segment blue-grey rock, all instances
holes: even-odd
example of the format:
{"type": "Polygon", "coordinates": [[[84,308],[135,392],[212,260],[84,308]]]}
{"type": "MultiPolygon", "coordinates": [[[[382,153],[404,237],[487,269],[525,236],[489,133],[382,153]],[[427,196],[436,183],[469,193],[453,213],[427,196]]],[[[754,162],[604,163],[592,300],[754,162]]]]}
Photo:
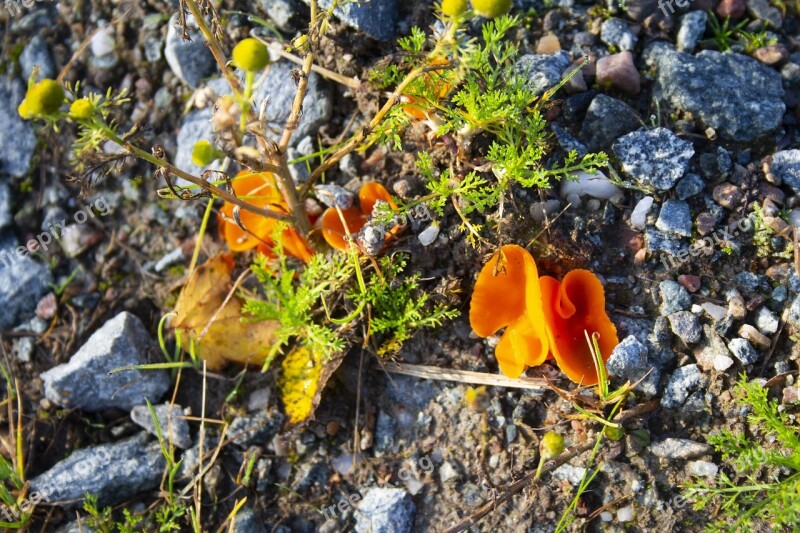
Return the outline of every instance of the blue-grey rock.
{"type": "MultiPolygon", "coordinates": [[[[739,287],[750,293],[760,291],[766,292],[770,290],[770,286],[767,280],[766,276],[747,271],[743,271],[733,276],[733,282],[739,287]]],[[[734,237],[738,236],[739,231],[734,231],[734,237]]]]}
{"type": "MultiPolygon", "coordinates": [[[[192,447],[192,441],[189,432],[189,424],[181,417],[185,414],[180,406],[167,403],[152,406],[157,418],[161,434],[165,442],[171,442],[178,448],[186,449],[192,447]]],[[[148,406],[144,405],[137,405],[130,411],[131,419],[150,434],[156,436],[158,435],[158,431],[154,423],[148,406]]]]}
{"type": "Polygon", "coordinates": [[[383,410],[379,410],[375,428],[374,446],[377,458],[387,452],[391,452],[395,444],[396,422],[394,418],[388,413],[383,410]]]}
{"type": "Polygon", "coordinates": [[[735,53],[722,53],[710,50],[703,50],[695,56],[674,50],[662,44],[654,47],[644,54],[647,62],[655,65],[657,72],[653,95],[668,108],[690,112],[706,126],[713,128],[723,140],[741,142],[748,142],[764,138],[780,127],[786,107],[782,99],[784,92],[779,73],[749,57],[735,53]]]}
{"type": "Polygon", "coordinates": [[[786,321],[793,326],[796,330],[800,330],[800,294],[795,299],[790,307],[786,316],[786,321]]]}
{"type": "Polygon", "coordinates": [[[138,405],[144,405],[147,398],[152,403],[158,402],[170,387],[169,373],[165,370],[127,370],[110,374],[115,369],[156,362],[156,351],[151,338],[141,321],[131,313],[121,312],[107,322],[91,336],[67,363],[55,367],[41,374],[47,399],[59,406],[93,412],[111,408],[129,410],[138,405]]]}
{"type": "Polygon", "coordinates": [[[178,26],[178,14],[176,13],[169,20],[164,52],[165,58],[173,73],[182,81],[192,88],[198,87],[204,78],[211,76],[216,70],[216,63],[211,53],[207,47],[201,32],[197,28],[196,23],[191,15],[186,16],[190,40],[182,40],[181,30],[178,26]]]}
{"type": "Polygon", "coordinates": [[[699,342],[702,337],[702,328],[698,317],[689,311],[679,311],[669,315],[668,317],[672,331],[687,344],[694,344],[699,342]]]}
{"type": "Polygon", "coordinates": [[[612,147],[613,152],[622,165],[623,170],[635,180],[643,185],[660,190],[670,190],[684,174],[690,160],[694,153],[694,149],[691,143],[680,139],[668,129],[662,127],[653,129],[642,128],[626,135],[616,141],[612,147]]]}
{"type": "Polygon", "coordinates": [[[636,45],[638,38],[630,29],[627,23],[620,19],[612,17],[604,21],[601,27],[600,39],[607,45],[615,47],[617,51],[633,51],[636,45]]]}
{"type": "Polygon", "coordinates": [[[658,386],[661,375],[660,363],[650,356],[648,346],[640,341],[633,335],[629,335],[615,347],[606,364],[609,374],[630,382],[635,383],[647,375],[645,379],[637,385],[636,390],[648,396],[654,396],[658,394],[658,386]]]}
{"type": "Polygon", "coordinates": [[[735,338],[728,343],[728,347],[731,352],[743,365],[749,365],[757,362],[759,358],[758,354],[749,342],[742,338],[735,338]]]}
{"type": "Polygon", "coordinates": [[[40,35],[35,35],[24,48],[19,58],[22,77],[24,80],[28,80],[33,70],[37,65],[39,68],[38,74],[36,79],[39,80],[46,78],[55,78],[56,75],[55,66],[46,42],[40,35]]]}
{"type": "Polygon", "coordinates": [[[693,392],[704,386],[707,380],[696,363],[677,368],[670,377],[661,401],[662,406],[669,409],[681,406],[689,396],[693,392]]]}
{"type": "Polygon", "coordinates": [[[358,511],[356,515],[355,532],[360,533],[409,533],[413,527],[416,510],[414,503],[411,497],[405,490],[396,488],[372,488],[367,492],[362,501],[358,503],[358,511]]]}
{"type": "Polygon", "coordinates": [[[143,433],[134,437],[118,442],[75,451],[68,457],[58,462],[49,470],[31,480],[29,492],[46,495],[49,503],[69,508],[81,507],[85,494],[89,493],[97,495],[99,507],[120,503],[142,492],[156,488],[161,480],[166,464],[158,443],[152,442],[148,444],[148,437],[143,433]]]}
{"type": "Polygon", "coordinates": [[[684,52],[692,52],[697,45],[698,42],[705,32],[707,20],[707,15],[705,11],[697,10],[688,13],[681,18],[680,26],[676,40],[677,50],[684,52]]]}
{"type": "MultiPolygon", "coordinates": [[[[244,507],[235,515],[235,524],[231,533],[267,533],[267,528],[263,520],[259,519],[251,507],[244,507]]],[[[279,530],[271,530],[275,532],[279,530]]]]}
{"type": "Polygon", "coordinates": [[[637,113],[628,105],[621,101],[603,94],[598,94],[590,103],[579,136],[590,152],[596,152],[608,149],[618,138],[639,128],[641,124],[637,113]]]}
{"type": "Polygon", "coordinates": [[[293,32],[296,28],[293,21],[297,16],[301,6],[296,0],[259,0],[259,4],[265,9],[270,19],[279,30],[286,32],[293,32]]]}
{"type": "Polygon", "coordinates": [[[515,68],[518,75],[527,80],[529,87],[533,90],[536,95],[540,95],[561,81],[561,76],[565,69],[569,66],[570,60],[569,54],[562,50],[550,55],[534,54],[527,54],[522,56],[517,60],[515,68]]]}
{"type": "Polygon", "coordinates": [[[25,95],[26,88],[19,80],[7,78],[0,78],[0,129],[0,174],[6,174],[17,177],[22,177],[28,173],[30,166],[30,162],[36,146],[36,137],[31,124],[20,117],[17,110],[25,95]]]}
{"type": "Polygon", "coordinates": [[[12,221],[13,215],[11,211],[11,195],[9,181],[7,178],[0,177],[0,230],[10,225],[12,221]]]}
{"type": "Polygon", "coordinates": [[[773,173],[779,177],[783,182],[794,190],[795,194],[800,194],[800,150],[796,149],[779,151],[772,156],[772,165],[771,169],[773,173]]]}
{"type": "Polygon", "coordinates": [[[762,306],[756,311],[755,318],[755,323],[760,332],[767,336],[775,334],[777,332],[779,325],[779,318],[769,310],[766,306],[762,306]]]}
{"type": "Polygon", "coordinates": [[[645,230],[645,244],[648,250],[655,252],[663,252],[665,253],[661,260],[665,265],[667,269],[677,266],[682,263],[675,257],[684,250],[688,250],[688,246],[681,238],[674,235],[663,232],[654,227],[647,227],[645,230]]]}
{"type": "Polygon", "coordinates": [[[692,172],[684,174],[686,175],[676,184],[675,190],[680,200],[685,200],[702,192],[705,188],[705,183],[701,177],[697,174],[692,172]]]}
{"type": "Polygon", "coordinates": [[[0,233],[0,303],[0,330],[11,328],[23,321],[32,317],[39,299],[51,290],[52,276],[47,265],[31,259],[29,255],[20,255],[18,251],[25,248],[19,246],[13,235],[0,233]]]}
{"type": "Polygon", "coordinates": [[[196,166],[192,160],[193,148],[197,142],[204,140],[214,143],[215,137],[211,121],[212,115],[212,110],[207,108],[190,112],[185,117],[177,136],[177,147],[174,162],[175,166],[193,175],[198,176],[204,171],[218,166],[218,162],[202,167],[196,166]]]}
{"type": "Polygon", "coordinates": [[[662,302],[661,307],[661,316],[668,316],[676,312],[688,309],[691,305],[691,298],[688,292],[683,286],[676,282],[671,280],[666,280],[659,283],[659,288],[662,302]]]}
{"type": "Polygon", "coordinates": [[[785,302],[788,297],[788,289],[783,285],[774,288],[771,294],[771,298],[777,302],[781,303],[785,302]]]}
{"type": "MultiPolygon", "coordinates": [[[[394,38],[399,17],[397,0],[372,0],[368,2],[349,3],[334,10],[334,14],[345,24],[365,33],[378,40],[390,40],[394,38]]],[[[320,0],[319,4],[321,9],[330,9],[333,0],[320,0]]],[[[307,4],[309,0],[304,0],[307,4]]]]}
{"type": "Polygon", "coordinates": [[[679,200],[667,200],[662,206],[659,216],[656,223],[656,228],[664,232],[686,237],[692,236],[692,221],[691,212],[689,206],[685,201],[679,200]]]}
{"type": "Polygon", "coordinates": [[[574,150],[580,159],[581,158],[589,153],[585,145],[576,139],[568,132],[564,129],[554,124],[551,127],[562,150],[566,152],[570,152],[574,150]]]}
{"type": "Polygon", "coordinates": [[[782,24],[782,18],[781,11],[775,7],[767,0],[747,0],[746,2],[748,13],[760,20],[767,22],[770,29],[777,30],[781,28],[782,24]]]}
{"type": "Polygon", "coordinates": [[[253,445],[266,445],[279,430],[283,422],[283,415],[277,410],[270,411],[261,411],[255,414],[246,416],[239,416],[234,419],[229,426],[227,434],[232,443],[241,448],[247,448],[253,445]]]}

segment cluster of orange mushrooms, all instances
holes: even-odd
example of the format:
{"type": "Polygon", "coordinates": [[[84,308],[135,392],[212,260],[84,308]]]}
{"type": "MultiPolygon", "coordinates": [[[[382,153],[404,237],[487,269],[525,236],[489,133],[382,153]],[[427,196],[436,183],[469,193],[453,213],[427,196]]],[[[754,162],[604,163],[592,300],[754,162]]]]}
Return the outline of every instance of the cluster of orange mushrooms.
{"type": "Polygon", "coordinates": [[[474,286],[470,309],[470,323],[476,334],[482,337],[488,337],[505,327],[505,331],[495,349],[495,355],[502,372],[509,377],[519,377],[526,368],[541,365],[547,358],[554,358],[559,367],[572,381],[585,385],[596,385],[598,380],[594,359],[586,335],[599,334],[598,342],[604,363],[618,343],[617,330],[605,311],[605,298],[602,283],[594,274],[586,270],[573,270],[567,273],[561,281],[549,276],[540,277],[533,257],[522,246],[506,245],[501,248],[482,269],[474,286]]]}

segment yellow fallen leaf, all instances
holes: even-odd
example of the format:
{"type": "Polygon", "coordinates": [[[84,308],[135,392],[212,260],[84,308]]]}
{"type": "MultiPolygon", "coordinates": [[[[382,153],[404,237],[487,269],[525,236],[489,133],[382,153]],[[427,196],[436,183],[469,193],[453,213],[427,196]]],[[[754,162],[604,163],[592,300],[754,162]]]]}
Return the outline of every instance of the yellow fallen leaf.
{"type": "Polygon", "coordinates": [[[182,290],[175,307],[176,316],[171,325],[181,331],[181,346],[188,352],[193,341],[196,354],[207,362],[207,368],[213,371],[220,370],[230,361],[245,364],[262,365],[274,341],[274,334],[278,324],[273,321],[246,322],[242,320],[242,300],[234,294],[228,297],[232,287],[231,277],[233,262],[230,254],[220,254],[196,269],[182,290]]]}
{"type": "Polygon", "coordinates": [[[322,362],[321,357],[313,353],[305,347],[297,346],[287,354],[282,363],[282,374],[279,380],[279,385],[282,402],[290,424],[297,424],[305,421],[312,416],[321,399],[321,393],[330,377],[342,362],[345,352],[339,353],[322,362]]]}

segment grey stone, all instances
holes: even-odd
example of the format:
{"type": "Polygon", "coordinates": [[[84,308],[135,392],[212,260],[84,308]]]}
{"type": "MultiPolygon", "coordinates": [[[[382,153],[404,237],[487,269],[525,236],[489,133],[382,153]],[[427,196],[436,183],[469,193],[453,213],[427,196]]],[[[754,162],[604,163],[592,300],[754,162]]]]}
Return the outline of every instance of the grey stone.
{"type": "Polygon", "coordinates": [[[778,176],[783,182],[794,190],[795,194],[800,194],[800,150],[796,149],[779,151],[772,156],[772,172],[778,176]]]}
{"type": "Polygon", "coordinates": [[[685,342],[688,344],[694,344],[699,342],[702,337],[702,328],[698,317],[690,312],[686,311],[679,311],[669,315],[668,318],[673,332],[685,342]]]}
{"type": "Polygon", "coordinates": [[[705,188],[705,183],[699,175],[695,173],[686,173],[682,179],[677,184],[675,188],[679,200],[685,200],[702,192],[705,188]]]}
{"type": "Polygon", "coordinates": [[[46,494],[51,504],[56,503],[64,507],[73,508],[81,506],[86,493],[92,493],[98,497],[98,505],[103,506],[120,503],[142,492],[156,488],[161,480],[166,464],[158,443],[147,443],[147,437],[143,434],[115,443],[77,450],[68,457],[60,461],[49,470],[31,480],[30,493],[46,494]]]}
{"type": "Polygon", "coordinates": [[[611,17],[602,23],[600,38],[605,44],[615,47],[619,51],[631,51],[635,48],[638,38],[630,29],[627,23],[620,19],[611,17]]]}
{"type": "Polygon", "coordinates": [[[677,35],[677,50],[684,52],[692,52],[696,46],[699,40],[705,32],[707,21],[707,15],[705,11],[697,10],[692,11],[681,17],[680,28],[677,35]]]}
{"type": "Polygon", "coordinates": [[[661,298],[661,315],[668,316],[676,312],[688,309],[691,305],[691,297],[688,292],[683,286],[676,282],[671,280],[665,280],[660,283],[659,287],[661,298]]]}
{"type": "Polygon", "coordinates": [[[793,302],[788,311],[786,315],[786,319],[787,323],[791,324],[796,330],[800,330],[800,295],[798,295],[793,302]]]}
{"type": "Polygon", "coordinates": [[[713,128],[722,139],[731,141],[748,142],[763,138],[779,128],[786,109],[782,99],[784,93],[779,73],[749,57],[734,53],[722,53],[710,50],[704,50],[695,56],[674,50],[666,45],[653,46],[646,55],[648,61],[655,64],[657,72],[653,95],[673,109],[690,112],[706,126],[713,128]]]}
{"type": "Polygon", "coordinates": [[[411,497],[405,490],[396,488],[372,488],[366,494],[362,501],[358,503],[358,510],[356,517],[355,532],[360,533],[409,533],[413,527],[416,510],[414,503],[411,497]]]}
{"type": "Polygon", "coordinates": [[[620,138],[613,144],[612,149],[626,173],[641,184],[661,190],[670,190],[683,175],[694,152],[693,146],[687,141],[682,140],[669,130],[665,128],[646,129],[642,128],[620,138]]]}
{"type": "Polygon", "coordinates": [[[395,442],[396,422],[392,416],[383,410],[379,410],[375,428],[374,447],[376,452],[376,456],[380,456],[387,452],[392,451],[395,442]]]}
{"type": "Polygon", "coordinates": [[[728,347],[732,354],[744,365],[749,365],[757,362],[759,358],[758,354],[749,342],[742,338],[735,338],[729,342],[728,347]]]}
{"type": "MultiPolygon", "coordinates": [[[[180,406],[164,403],[153,407],[163,439],[166,443],[171,440],[173,444],[179,448],[186,449],[192,446],[192,441],[189,432],[189,426],[186,420],[180,418],[184,413],[180,406]]],[[[156,427],[153,422],[151,414],[147,405],[134,406],[131,412],[131,418],[136,424],[140,426],[152,435],[157,436],[158,432],[156,427]]]]}
{"type": "Polygon", "coordinates": [[[30,166],[30,162],[36,146],[36,136],[30,123],[19,116],[18,108],[24,97],[27,88],[17,79],[0,78],[0,129],[0,154],[0,174],[7,174],[17,177],[22,177],[28,173],[30,166]]]}
{"type": "Polygon", "coordinates": [[[126,370],[110,374],[111,370],[154,362],[155,347],[145,327],[137,317],[127,312],[122,312],[108,321],[89,338],[68,363],[57,366],[41,374],[47,399],[59,406],[94,411],[112,408],[128,410],[145,403],[145,399],[158,402],[170,387],[169,373],[164,370],[126,370]]]}
{"type": "MultiPolygon", "coordinates": [[[[656,252],[664,252],[673,257],[689,247],[680,238],[663,232],[654,227],[647,227],[645,230],[645,242],[647,249],[656,252]]],[[[670,257],[664,256],[661,261],[668,267],[680,264],[677,260],[670,257]]]]}
{"type": "Polygon", "coordinates": [[[52,276],[47,265],[35,261],[26,255],[21,257],[17,252],[19,248],[16,239],[10,234],[4,235],[0,233],[0,303],[0,330],[12,327],[33,316],[39,299],[51,290],[52,276]]]}
{"type": "Polygon", "coordinates": [[[658,385],[661,373],[654,360],[650,357],[647,345],[641,342],[634,335],[629,335],[615,347],[606,363],[606,367],[610,375],[619,377],[632,383],[639,381],[650,371],[652,372],[635,388],[649,397],[658,394],[658,385]]]}
{"type": "Polygon", "coordinates": [[[299,3],[295,0],[259,0],[259,4],[265,9],[269,17],[278,29],[285,32],[293,32],[296,28],[293,21],[298,14],[300,7],[299,3]]]}
{"type": "Polygon", "coordinates": [[[705,385],[706,379],[697,364],[691,364],[679,368],[675,370],[669,379],[663,396],[661,400],[661,405],[665,408],[675,408],[681,406],[687,399],[691,393],[705,385]]]}
{"type": "Polygon", "coordinates": [[[189,112],[184,119],[177,136],[177,148],[174,162],[176,167],[198,177],[204,171],[209,169],[215,167],[215,163],[202,167],[196,166],[192,160],[193,148],[197,142],[204,140],[214,143],[215,138],[211,121],[212,113],[211,109],[202,109],[189,112]]]}
{"type": "MultiPolygon", "coordinates": [[[[334,10],[334,14],[345,24],[363,32],[378,40],[390,40],[394,38],[398,21],[398,9],[397,0],[380,0],[347,4],[334,10]]],[[[333,0],[320,0],[319,5],[321,9],[330,9],[333,0]]],[[[307,4],[309,0],[304,0],[307,4]]]]}
{"type": "Polygon", "coordinates": [[[0,230],[10,225],[12,221],[13,215],[11,211],[11,196],[10,187],[8,179],[0,177],[0,230]]]}
{"type": "Polygon", "coordinates": [[[668,459],[679,459],[683,460],[694,459],[711,453],[712,449],[708,444],[696,442],[688,439],[674,438],[668,438],[661,441],[653,443],[648,447],[650,452],[658,457],[668,459]]]}
{"type": "Polygon", "coordinates": [[[46,42],[40,35],[35,35],[24,48],[19,58],[22,76],[24,80],[28,80],[36,66],[40,67],[36,79],[39,80],[46,78],[55,78],[56,74],[55,66],[46,42]]]}
{"type": "Polygon", "coordinates": [[[779,325],[779,318],[766,307],[762,306],[756,311],[755,318],[755,323],[758,329],[765,335],[772,335],[777,332],[779,325]]]}
{"type": "Polygon", "coordinates": [[[518,75],[527,80],[529,87],[533,90],[536,95],[540,95],[560,82],[562,72],[569,66],[570,60],[569,54],[562,50],[551,55],[531,54],[527,54],[522,56],[517,60],[515,68],[518,75]]]}
{"type": "Polygon", "coordinates": [[[772,5],[768,0],[747,0],[747,9],[749,13],[758,19],[769,23],[769,28],[776,30],[780,29],[782,25],[782,16],[780,10],[772,5]]]}
{"type": "Polygon", "coordinates": [[[267,533],[267,528],[262,520],[260,520],[252,508],[246,507],[238,511],[235,517],[235,525],[231,533],[267,533]]]}
{"type": "Polygon", "coordinates": [[[628,105],[621,101],[603,94],[598,94],[592,101],[587,111],[579,136],[590,152],[595,152],[608,149],[618,138],[637,129],[641,125],[637,113],[628,105]]]}
{"type": "Polygon", "coordinates": [[[568,132],[564,129],[554,124],[552,128],[561,149],[567,152],[575,151],[580,159],[581,158],[589,153],[585,145],[576,139],[568,132]]]}
{"type": "Polygon", "coordinates": [[[656,223],[656,228],[665,232],[687,237],[691,236],[692,232],[692,221],[691,212],[689,206],[685,201],[677,200],[667,200],[662,206],[659,216],[656,223]]]}
{"type": "Polygon", "coordinates": [[[245,448],[255,445],[265,445],[277,432],[280,428],[283,421],[283,416],[278,410],[272,411],[261,411],[253,415],[236,417],[229,426],[227,434],[232,443],[241,448],[245,448]]]}
{"type": "Polygon", "coordinates": [[[216,64],[212,54],[207,47],[203,37],[191,15],[186,16],[190,40],[182,40],[181,31],[178,27],[178,14],[176,13],[169,20],[164,52],[165,58],[173,73],[186,84],[192,88],[198,87],[203,79],[212,75],[216,69],[216,64]]]}
{"type": "MultiPolygon", "coordinates": [[[[760,290],[765,292],[769,291],[770,287],[766,277],[749,271],[744,271],[737,274],[733,277],[733,282],[739,287],[750,293],[756,292],[760,290]]],[[[734,237],[738,236],[738,231],[734,231],[734,237]]]]}

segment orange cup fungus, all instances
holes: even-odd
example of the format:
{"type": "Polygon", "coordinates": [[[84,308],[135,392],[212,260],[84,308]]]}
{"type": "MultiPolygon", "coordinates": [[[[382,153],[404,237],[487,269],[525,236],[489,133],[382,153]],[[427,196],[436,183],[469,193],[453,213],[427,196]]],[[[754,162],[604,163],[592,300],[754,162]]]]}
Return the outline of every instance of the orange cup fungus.
{"type": "Polygon", "coordinates": [[[380,184],[376,182],[368,182],[361,187],[358,194],[359,206],[341,209],[342,218],[335,207],[327,208],[320,219],[324,239],[332,248],[343,251],[347,249],[346,237],[348,232],[353,235],[359,232],[365,225],[378,201],[383,201],[389,204],[392,209],[396,210],[397,206],[386,189],[380,184]]]}
{"type": "Polygon", "coordinates": [[[585,334],[598,333],[600,349],[604,363],[618,342],[616,329],[606,313],[604,290],[598,278],[588,270],[575,270],[568,273],[561,282],[549,276],[540,277],[533,257],[524,249],[516,245],[507,245],[502,247],[482,269],[475,284],[470,309],[470,322],[474,331],[481,337],[488,337],[502,328],[506,329],[494,351],[502,373],[510,377],[519,377],[527,366],[538,366],[550,355],[555,359],[559,367],[572,381],[586,385],[596,385],[598,380],[593,358],[585,334]]]}
{"type": "MultiPolygon", "coordinates": [[[[431,91],[439,100],[445,98],[450,92],[453,87],[443,76],[441,71],[433,70],[423,74],[420,78],[425,87],[431,91]]],[[[429,114],[431,110],[425,98],[412,94],[402,94],[404,104],[402,108],[405,113],[411,117],[418,120],[425,120],[429,118],[429,114]]],[[[431,61],[431,67],[444,66],[450,64],[446,58],[436,58],[431,61]]]]}
{"type": "MultiPolygon", "coordinates": [[[[220,217],[220,232],[231,250],[237,252],[245,251],[257,247],[266,255],[271,255],[272,238],[280,221],[243,210],[239,210],[239,219],[248,232],[244,231],[234,220],[234,205],[226,202],[220,210],[224,217],[220,217]]],[[[260,208],[285,214],[289,212],[282,195],[276,185],[275,177],[269,172],[255,173],[242,171],[232,181],[234,191],[237,196],[260,208]]],[[[281,242],[287,254],[307,262],[313,252],[304,239],[293,228],[287,227],[280,232],[281,242]]]]}

